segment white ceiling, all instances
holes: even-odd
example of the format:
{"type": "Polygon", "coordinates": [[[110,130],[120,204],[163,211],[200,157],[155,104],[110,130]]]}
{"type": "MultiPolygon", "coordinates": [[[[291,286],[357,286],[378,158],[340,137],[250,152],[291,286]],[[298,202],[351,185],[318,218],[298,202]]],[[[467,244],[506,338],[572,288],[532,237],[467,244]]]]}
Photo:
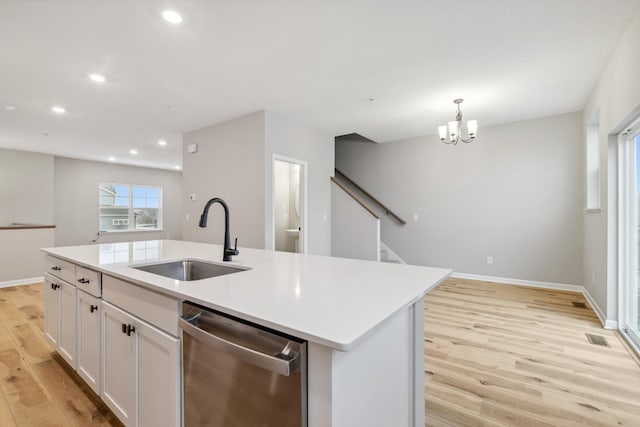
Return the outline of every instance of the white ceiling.
{"type": "Polygon", "coordinates": [[[117,162],[170,169],[181,163],[180,134],[262,109],[269,109],[337,135],[355,132],[380,142],[434,133],[436,126],[454,118],[453,98],[466,98],[462,108],[465,118],[478,118],[480,138],[483,126],[581,110],[625,28],[640,6],[640,0],[315,0],[179,0],[169,1],[129,0],[0,0],[0,104],[16,104],[16,112],[0,109],[0,146],[102,161],[114,155],[117,162]],[[164,8],[173,8],[183,15],[184,23],[172,26],[159,16],[164,8]],[[84,76],[92,72],[103,73],[109,81],[99,86],[84,76]],[[68,115],[56,116],[47,109],[55,103],[68,108],[68,115]],[[161,137],[170,143],[164,149],[155,143],[161,137]],[[128,153],[134,147],[141,152],[135,157],[128,153]]]}

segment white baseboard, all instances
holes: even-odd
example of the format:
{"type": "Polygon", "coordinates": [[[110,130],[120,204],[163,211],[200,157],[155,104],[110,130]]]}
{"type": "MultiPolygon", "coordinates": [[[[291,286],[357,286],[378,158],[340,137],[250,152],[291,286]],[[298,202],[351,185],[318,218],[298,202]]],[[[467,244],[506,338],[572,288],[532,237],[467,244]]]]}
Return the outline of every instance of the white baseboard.
{"type": "Polygon", "coordinates": [[[581,293],[585,298],[599,319],[604,329],[618,329],[618,322],[610,319],[606,319],[603,311],[591,296],[584,286],[547,282],[536,281],[489,276],[463,273],[453,272],[450,277],[507,284],[557,290],[570,291],[581,293]]]}
{"type": "Polygon", "coordinates": [[[605,329],[618,329],[618,322],[613,320],[607,319],[602,310],[592,297],[586,288],[583,287],[582,293],[587,300],[589,304],[598,317],[602,324],[605,329]]]}
{"type": "Polygon", "coordinates": [[[3,288],[15,286],[31,284],[43,282],[44,278],[41,276],[39,277],[31,278],[8,281],[0,282],[0,288],[3,288]]]}
{"type": "Polygon", "coordinates": [[[450,277],[458,278],[499,283],[510,284],[522,286],[526,286],[547,289],[570,291],[582,293],[584,288],[582,286],[549,282],[526,280],[493,276],[489,276],[454,272],[450,277]]]}

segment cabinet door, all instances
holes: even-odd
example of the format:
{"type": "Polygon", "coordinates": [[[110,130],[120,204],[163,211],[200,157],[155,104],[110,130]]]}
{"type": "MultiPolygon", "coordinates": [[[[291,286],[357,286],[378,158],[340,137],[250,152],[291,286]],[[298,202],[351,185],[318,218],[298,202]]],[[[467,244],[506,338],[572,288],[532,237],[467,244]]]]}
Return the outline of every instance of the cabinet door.
{"type": "Polygon", "coordinates": [[[181,425],[180,408],[180,385],[179,340],[144,322],[140,322],[136,328],[138,343],[138,418],[140,427],[172,427],[181,425]]]}
{"type": "Polygon", "coordinates": [[[59,334],[58,351],[63,358],[76,370],[76,330],[77,326],[76,317],[76,287],[63,281],[59,281],[60,288],[56,291],[60,293],[60,304],[59,308],[60,326],[59,334]]]}
{"type": "Polygon", "coordinates": [[[101,393],[100,386],[100,350],[101,346],[100,339],[101,335],[100,320],[100,300],[90,295],[83,291],[77,290],[77,317],[78,321],[77,354],[77,372],[98,395],[101,393]]]}
{"type": "Polygon", "coordinates": [[[136,388],[136,332],[130,331],[128,336],[126,330],[130,324],[133,328],[135,323],[133,317],[103,300],[101,309],[103,361],[102,366],[102,398],[109,407],[126,426],[135,426],[137,421],[136,388]]]}
{"type": "Polygon", "coordinates": [[[57,349],[58,345],[60,324],[59,323],[60,297],[59,299],[60,292],[58,288],[58,280],[49,275],[45,275],[44,291],[45,321],[44,325],[45,331],[45,336],[52,346],[57,349]]]}

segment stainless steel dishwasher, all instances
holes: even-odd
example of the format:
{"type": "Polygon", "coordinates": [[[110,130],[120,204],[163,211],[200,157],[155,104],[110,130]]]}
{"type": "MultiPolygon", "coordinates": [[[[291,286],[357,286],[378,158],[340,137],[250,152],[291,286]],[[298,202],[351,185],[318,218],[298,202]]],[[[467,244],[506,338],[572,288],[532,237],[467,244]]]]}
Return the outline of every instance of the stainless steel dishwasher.
{"type": "Polygon", "coordinates": [[[182,333],[183,401],[184,427],[294,427],[307,426],[307,385],[306,342],[217,312],[190,302],[183,302],[182,315],[179,322],[182,333]]]}

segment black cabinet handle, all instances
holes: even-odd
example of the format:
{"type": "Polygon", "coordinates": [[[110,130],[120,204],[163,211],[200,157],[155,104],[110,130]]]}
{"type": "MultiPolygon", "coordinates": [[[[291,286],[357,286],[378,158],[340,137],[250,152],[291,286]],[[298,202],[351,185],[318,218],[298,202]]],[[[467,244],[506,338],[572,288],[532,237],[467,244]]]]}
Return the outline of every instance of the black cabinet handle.
{"type": "Polygon", "coordinates": [[[51,270],[58,271],[62,270],[61,269],[61,267],[57,266],[53,266],[52,265],[51,270]]]}
{"type": "Polygon", "coordinates": [[[131,333],[135,333],[135,327],[131,325],[128,325],[123,323],[121,326],[122,333],[126,334],[127,336],[131,336],[131,333]]]}
{"type": "Polygon", "coordinates": [[[96,305],[90,305],[90,312],[93,313],[93,312],[98,310],[98,306],[96,305]]]}
{"type": "Polygon", "coordinates": [[[78,282],[82,284],[86,284],[90,283],[90,280],[83,278],[79,278],[81,279],[77,279],[78,282]]]}
{"type": "Polygon", "coordinates": [[[60,285],[53,283],[51,283],[51,288],[54,290],[58,290],[56,289],[60,288],[60,285]]]}

